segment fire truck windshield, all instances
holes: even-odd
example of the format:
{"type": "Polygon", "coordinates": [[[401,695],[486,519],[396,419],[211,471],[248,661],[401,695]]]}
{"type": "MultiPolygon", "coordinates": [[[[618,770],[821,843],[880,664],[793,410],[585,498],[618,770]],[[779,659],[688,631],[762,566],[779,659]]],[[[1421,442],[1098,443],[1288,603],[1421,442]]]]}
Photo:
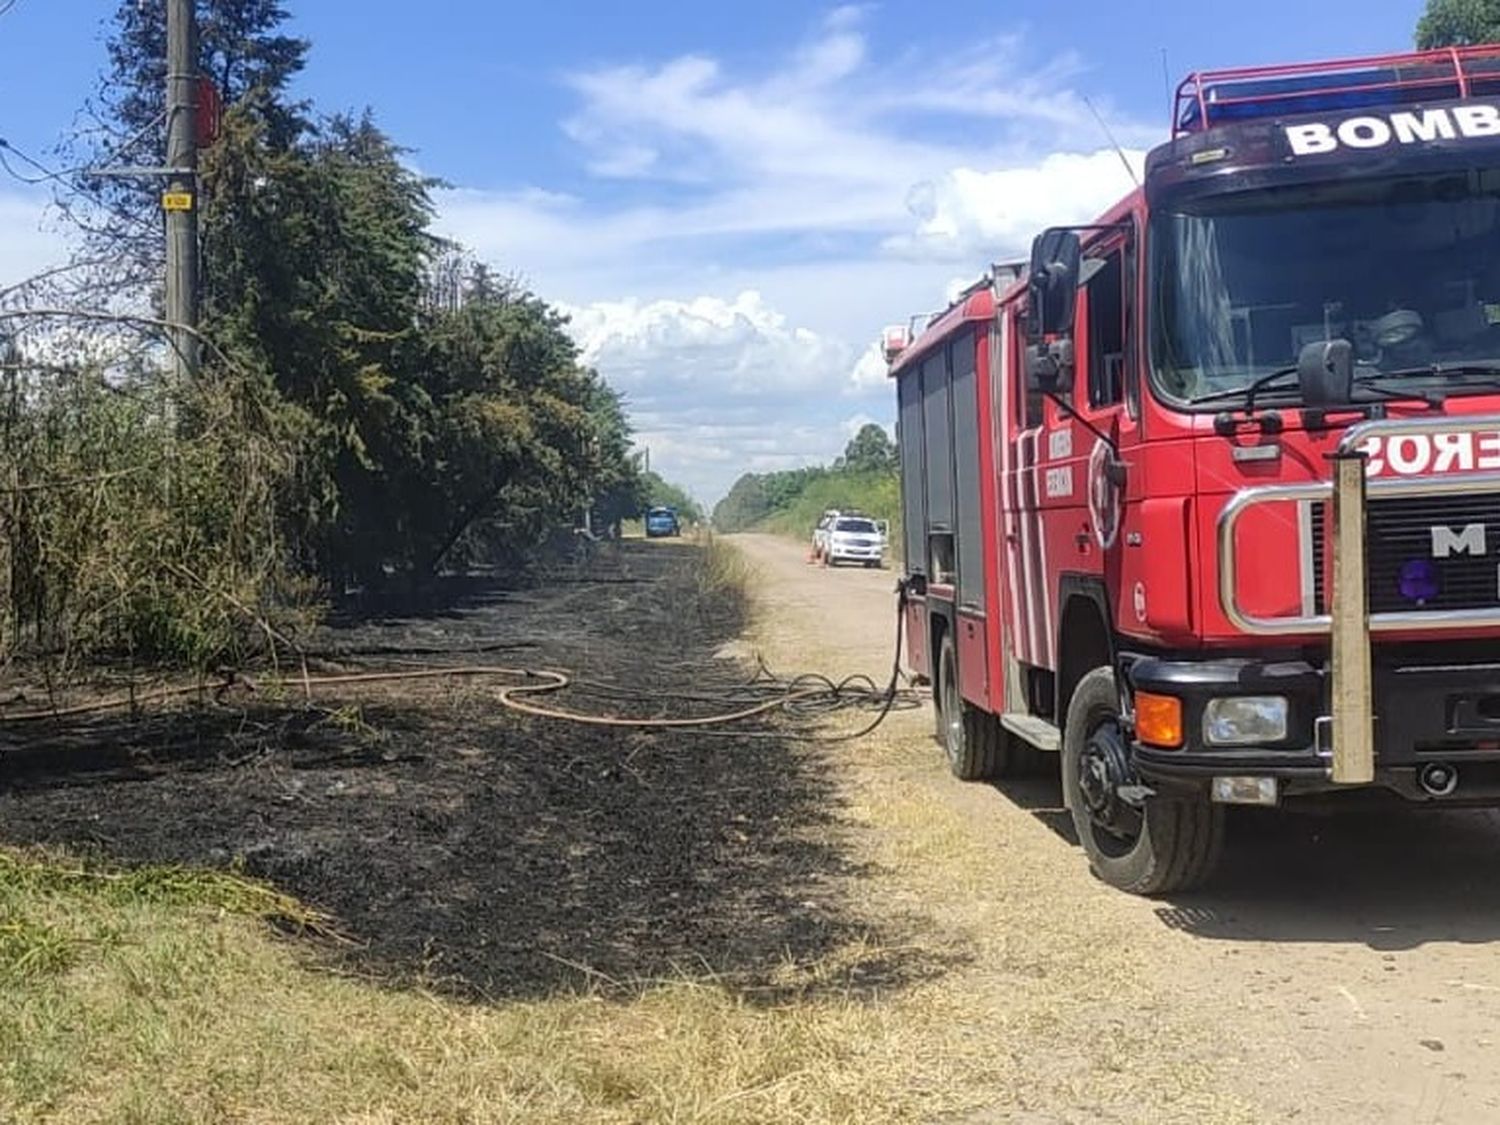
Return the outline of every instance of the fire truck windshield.
{"type": "MultiPolygon", "coordinates": [[[[1295,365],[1302,346],[1340,337],[1352,342],[1360,377],[1390,376],[1385,386],[1417,385],[1451,394],[1494,392],[1494,380],[1474,382],[1476,368],[1500,368],[1500,173],[1499,169],[1389,179],[1341,181],[1201,199],[1155,215],[1152,233],[1152,372],[1158,394],[1174,404],[1222,407],[1257,380],[1295,365]]],[[[1296,401],[1296,379],[1268,381],[1256,400],[1296,401]]]]}

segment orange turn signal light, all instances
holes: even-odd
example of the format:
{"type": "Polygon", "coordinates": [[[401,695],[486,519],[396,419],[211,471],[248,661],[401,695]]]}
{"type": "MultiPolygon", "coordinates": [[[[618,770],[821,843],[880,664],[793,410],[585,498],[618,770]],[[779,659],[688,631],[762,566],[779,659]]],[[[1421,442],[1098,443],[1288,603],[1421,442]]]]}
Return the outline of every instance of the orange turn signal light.
{"type": "Polygon", "coordinates": [[[1176,749],[1182,747],[1185,741],[1182,702],[1179,698],[1139,691],[1135,697],[1135,724],[1137,737],[1146,744],[1164,749],[1176,749]]]}

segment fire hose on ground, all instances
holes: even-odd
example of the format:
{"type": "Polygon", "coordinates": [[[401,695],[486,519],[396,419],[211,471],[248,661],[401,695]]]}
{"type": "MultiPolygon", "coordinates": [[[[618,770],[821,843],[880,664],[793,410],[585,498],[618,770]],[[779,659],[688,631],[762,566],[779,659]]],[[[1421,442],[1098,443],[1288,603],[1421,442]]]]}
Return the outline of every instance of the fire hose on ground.
{"type": "MultiPolygon", "coordinates": [[[[499,688],[494,698],[502,708],[529,718],[622,729],[694,732],[736,738],[773,738],[822,743],[848,742],[871,734],[895,711],[920,707],[923,699],[909,686],[903,688],[900,655],[904,631],[905,583],[899,585],[895,651],[889,680],[883,689],[871,677],[858,673],[838,680],[813,672],[789,678],[778,677],[761,660],[753,677],[743,682],[643,694],[637,689],[580,679],[556,669],[477,664],[300,676],[284,683],[301,689],[309,699],[319,689],[450,679],[504,679],[519,681],[499,688]],[[593,698],[638,706],[667,703],[703,705],[723,708],[704,715],[670,716],[587,712],[542,704],[541,699],[571,690],[593,698]],[[850,733],[827,732],[823,720],[850,710],[874,712],[870,721],[850,733]],[[782,723],[745,730],[749,721],[780,716],[782,723]]],[[[237,674],[212,687],[200,684],[169,687],[70,706],[0,715],[0,726],[47,724],[208,695],[220,698],[235,687],[256,691],[255,681],[237,674]]]]}

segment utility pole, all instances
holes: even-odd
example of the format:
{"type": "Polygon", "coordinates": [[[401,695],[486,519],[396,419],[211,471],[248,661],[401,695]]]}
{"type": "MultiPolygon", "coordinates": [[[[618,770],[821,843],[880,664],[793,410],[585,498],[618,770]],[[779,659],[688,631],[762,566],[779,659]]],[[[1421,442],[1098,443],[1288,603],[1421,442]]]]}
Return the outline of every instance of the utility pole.
{"type": "Polygon", "coordinates": [[[196,331],[198,324],[199,262],[197,173],[197,109],[198,47],[195,0],[167,0],[167,35],[168,45],[166,102],[168,131],[166,161],[169,181],[161,202],[165,213],[166,255],[165,315],[171,329],[175,371],[179,377],[193,378],[198,374],[200,351],[196,331]]]}

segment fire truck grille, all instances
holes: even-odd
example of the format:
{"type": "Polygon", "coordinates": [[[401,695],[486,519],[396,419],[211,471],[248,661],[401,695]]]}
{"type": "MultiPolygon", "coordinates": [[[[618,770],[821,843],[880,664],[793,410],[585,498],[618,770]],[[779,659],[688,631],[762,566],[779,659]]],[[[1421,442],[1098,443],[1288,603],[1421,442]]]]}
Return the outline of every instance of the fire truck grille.
{"type": "MultiPolygon", "coordinates": [[[[1371,613],[1434,610],[1489,609],[1500,606],[1500,493],[1478,493],[1466,495],[1371,499],[1368,507],[1367,530],[1370,607],[1371,613]]],[[[1326,568],[1327,505],[1312,504],[1312,555],[1316,612],[1327,612],[1329,591],[1326,568]]]]}

